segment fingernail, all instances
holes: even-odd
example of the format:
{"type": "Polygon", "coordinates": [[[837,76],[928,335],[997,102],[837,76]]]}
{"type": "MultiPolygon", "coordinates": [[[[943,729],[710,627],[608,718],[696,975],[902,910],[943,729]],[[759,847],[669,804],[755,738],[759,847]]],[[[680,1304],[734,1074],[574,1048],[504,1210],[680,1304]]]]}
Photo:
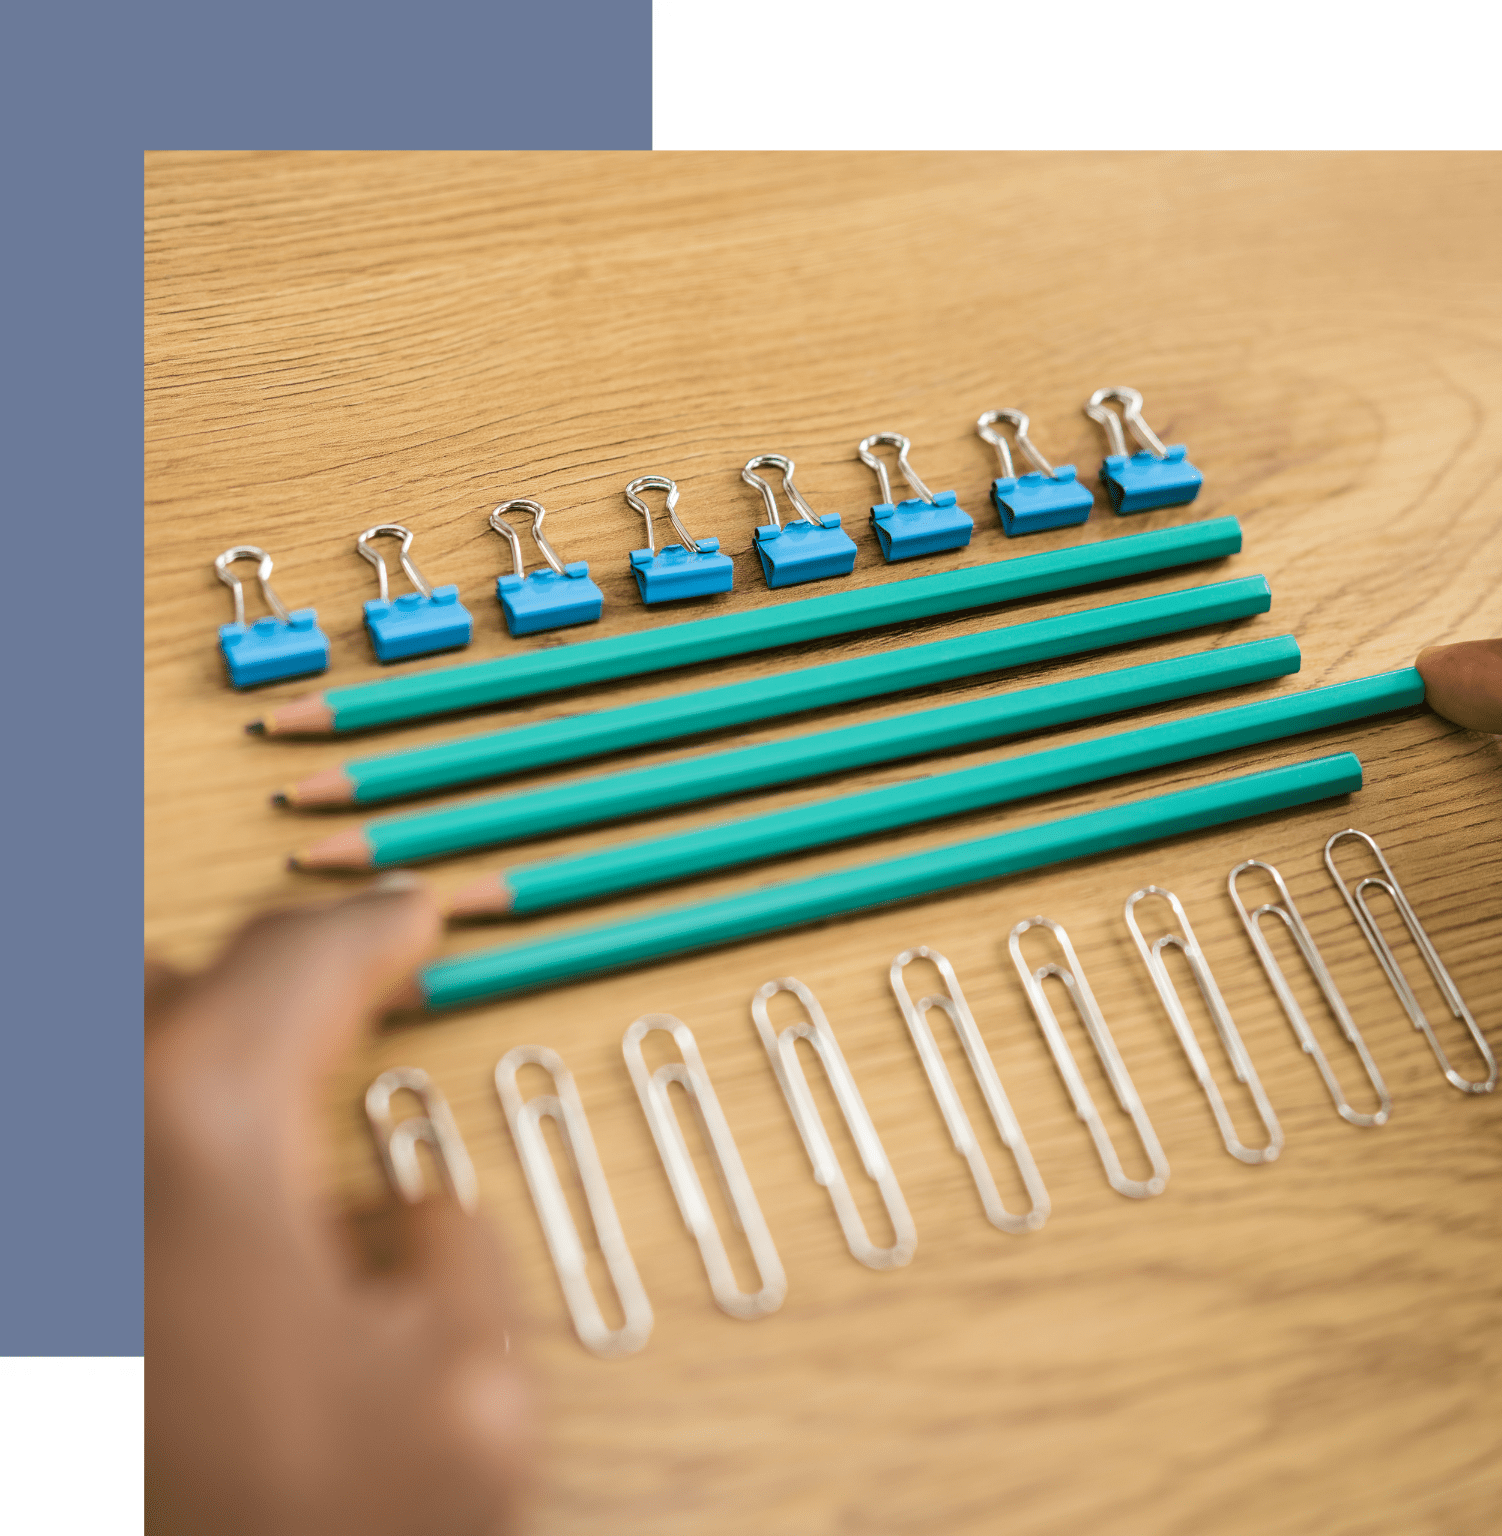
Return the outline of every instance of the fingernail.
{"type": "Polygon", "coordinates": [[[409,871],[393,871],[380,876],[369,888],[368,893],[382,895],[398,894],[415,890],[421,887],[423,883],[419,877],[409,871]]]}

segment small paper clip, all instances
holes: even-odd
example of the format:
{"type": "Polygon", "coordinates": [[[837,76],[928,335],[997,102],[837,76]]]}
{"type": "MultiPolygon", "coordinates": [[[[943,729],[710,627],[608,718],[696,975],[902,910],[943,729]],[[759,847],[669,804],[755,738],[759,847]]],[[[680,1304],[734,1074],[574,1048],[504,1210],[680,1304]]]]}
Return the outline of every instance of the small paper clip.
{"type": "Polygon", "coordinates": [[[653,1314],[624,1237],[572,1075],[557,1054],[548,1048],[528,1045],[512,1049],[496,1064],[495,1084],[578,1338],[589,1351],[606,1358],[634,1354],[646,1345],[653,1326],[653,1314]],[[622,1327],[612,1330],[606,1324],[589,1282],[582,1242],[539,1123],[543,1117],[552,1117],[578,1179],[624,1319],[622,1327]],[[555,1093],[523,1100],[517,1081],[518,1069],[531,1063],[542,1067],[554,1081],[555,1093]]]}
{"type": "Polygon", "coordinates": [[[623,1054],[684,1222],[697,1242],[716,1303],[730,1316],[750,1320],[776,1312],[786,1296],[786,1279],[780,1260],[690,1029],[674,1016],[655,1014],[642,1017],[631,1025],[623,1038],[623,1054]],[[755,1294],[740,1289],[670,1100],[669,1083],[681,1084],[692,1103],[737,1228],[744,1233],[762,1286],[755,1294]],[[671,1034],[684,1059],[648,1071],[640,1042],[654,1030],[671,1034]]]}
{"type": "Polygon", "coordinates": [[[1340,1116],[1355,1126],[1385,1125],[1392,1107],[1385,1083],[1278,869],[1256,858],[1237,864],[1228,874],[1228,891],[1265,973],[1304,1052],[1313,1059],[1340,1116]],[[1347,1041],[1353,1046],[1379,1100],[1379,1110],[1371,1114],[1354,1111],[1308,1022],[1259,924],[1262,916],[1273,913],[1285,924],[1347,1041]],[[1261,869],[1273,879],[1281,900],[1248,909],[1239,894],[1238,879],[1249,869],[1261,869]]]}
{"type": "Polygon", "coordinates": [[[463,1210],[473,1215],[478,1209],[478,1185],[473,1165],[446,1099],[422,1069],[398,1068],[381,1073],[371,1084],[365,1096],[366,1115],[392,1189],[411,1205],[424,1199],[424,1177],[415,1147],[422,1141],[431,1148],[448,1189],[463,1210]],[[398,1091],[408,1091],[419,1100],[423,1113],[393,1123],[391,1101],[398,1091]]]}
{"type": "Polygon", "coordinates": [[[1349,827],[1331,836],[1325,845],[1324,862],[1415,1027],[1425,1037],[1447,1081],[1460,1092],[1476,1094],[1492,1092],[1498,1082],[1498,1068],[1494,1054],[1398,882],[1382,850],[1370,835],[1349,827]],[[1485,1080],[1466,1079],[1454,1070],[1366,899],[1368,890],[1382,891],[1391,899],[1453,1017],[1465,1025],[1488,1071],[1485,1080]],[[1350,886],[1339,873],[1332,854],[1337,842],[1350,837],[1365,843],[1381,865],[1382,877],[1366,876],[1350,886]]]}
{"type": "Polygon", "coordinates": [[[1085,406],[1085,413],[1105,428],[1109,450],[1101,469],[1101,479],[1115,513],[1123,515],[1192,502],[1201,488],[1204,476],[1187,460],[1185,445],[1164,446],[1142,417],[1142,395],[1127,387],[1108,387],[1097,390],[1085,406]],[[1141,449],[1129,455],[1122,424],[1130,428],[1141,449]],[[1123,407],[1120,419],[1103,402],[1117,400],[1123,407]]]}
{"type": "Polygon", "coordinates": [[[992,482],[991,496],[1006,535],[1012,537],[1085,523],[1093,507],[1093,494],[1077,481],[1075,465],[1060,465],[1056,470],[1034,445],[1028,435],[1029,419],[1025,413],[1010,408],[985,412],[977,420],[977,434],[995,449],[1002,474],[992,482]],[[996,422],[1007,422],[1014,427],[1017,446],[1035,468],[1017,478],[1010,449],[1005,437],[994,428],[996,422]]]}
{"type": "Polygon", "coordinates": [[[494,508],[488,523],[510,543],[514,571],[497,579],[497,593],[509,632],[515,637],[599,620],[604,596],[588,574],[588,562],[563,563],[541,531],[546,511],[537,501],[516,498],[494,508]],[[548,567],[526,576],[520,538],[502,514],[517,507],[531,514],[530,536],[548,567]]]}
{"type": "Polygon", "coordinates": [[[852,571],[857,550],[855,543],[842,529],[839,514],[815,516],[793,482],[794,462],[782,455],[764,454],[752,458],[742,470],[742,481],[757,488],[763,496],[769,522],[755,529],[755,547],[770,589],[831,577],[848,575],[852,571]],[[784,490],[798,514],[797,520],[782,525],[772,487],[753,471],[766,465],[780,470],[783,475],[784,490]]]}
{"type": "Polygon", "coordinates": [[[753,996],[752,1011],[755,1024],[811,1162],[815,1181],[827,1189],[852,1256],[872,1269],[892,1269],[906,1265],[913,1257],[917,1239],[914,1224],[875,1128],[826,1017],[813,993],[801,981],[788,977],[767,982],[753,996]],[[871,1242],[813,1098],[797,1054],[796,1040],[807,1039],[819,1058],[868,1176],[877,1185],[893,1228],[894,1242],[889,1248],[878,1248],[871,1242]],[[799,999],[808,1017],[776,1034],[769,1018],[768,1001],[779,992],[790,992],[799,999]]]}
{"type": "Polygon", "coordinates": [[[378,661],[385,663],[467,646],[472,639],[472,616],[458,601],[457,585],[431,588],[409,555],[414,533],[399,524],[377,525],[357,536],[356,551],[377,568],[379,596],[364,603],[365,622],[378,661]],[[414,590],[391,600],[387,567],[379,551],[370,547],[370,540],[380,537],[400,538],[399,561],[414,590]]]}
{"type": "Polygon", "coordinates": [[[733,564],[729,556],[719,552],[719,542],[715,537],[694,541],[676,513],[679,491],[676,482],[663,476],[647,475],[636,479],[625,488],[626,500],[645,518],[647,547],[630,552],[631,571],[646,605],[731,591],[733,586],[733,564]],[[655,551],[652,512],[639,493],[650,487],[668,492],[665,510],[682,542],[666,545],[660,554],[655,551]]]}
{"type": "Polygon", "coordinates": [[[1019,922],[1010,932],[1009,950],[1032,1007],[1079,1118],[1086,1125],[1112,1188],[1124,1196],[1141,1199],[1161,1194],[1167,1186],[1171,1171],[1157,1137],[1086,979],[1065,928],[1041,915],[1019,922]],[[1128,1179],[1041,983],[1048,977],[1057,977],[1067,989],[1123,1112],[1130,1118],[1150,1164],[1151,1176],[1148,1180],[1128,1179]],[[1032,970],[1022,953],[1021,935],[1035,927],[1047,928],[1054,936],[1065,956],[1066,966],[1050,963],[1032,970]]]}
{"type": "Polygon", "coordinates": [[[325,671],[329,662],[329,639],[318,626],[315,608],[287,611],[269,582],[273,564],[271,556],[256,546],[235,546],[214,559],[214,567],[219,579],[233,590],[234,621],[219,627],[220,644],[232,685],[239,689],[325,671]],[[243,584],[232,575],[228,567],[245,558],[259,561],[257,575],[262,595],[272,614],[246,624],[243,584]]]}
{"type": "Polygon", "coordinates": [[[974,527],[973,521],[958,505],[955,491],[930,492],[909,463],[910,440],[897,432],[880,432],[864,438],[858,445],[858,457],[878,476],[879,502],[871,507],[871,518],[884,558],[892,562],[968,546],[974,527]],[[896,447],[898,469],[915,496],[895,504],[886,465],[870,451],[876,443],[896,447]]]}
{"type": "Polygon", "coordinates": [[[1002,1231],[1019,1235],[1042,1228],[1050,1213],[1050,1199],[951,964],[944,955],[924,945],[899,952],[890,968],[889,981],[956,1149],[966,1160],[988,1220],[1002,1231]],[[1014,1215],[1007,1210],[927,1020],[929,1009],[940,1009],[951,1019],[998,1134],[1012,1156],[1032,1204],[1026,1215],[1014,1215]],[[926,995],[914,1004],[902,973],[916,959],[928,959],[938,968],[948,995],[926,995]]]}
{"type": "Polygon", "coordinates": [[[1206,1097],[1228,1153],[1246,1164],[1269,1163],[1277,1159],[1284,1142],[1282,1130],[1179,899],[1172,891],[1150,885],[1133,893],[1125,902],[1124,917],[1196,1079],[1206,1097]],[[1240,1140],[1161,954],[1171,946],[1183,953],[1238,1081],[1247,1088],[1269,1137],[1262,1149],[1247,1148],[1240,1140]],[[1157,897],[1170,904],[1180,932],[1163,934],[1149,946],[1136,919],[1136,904],[1148,897],[1157,897]]]}

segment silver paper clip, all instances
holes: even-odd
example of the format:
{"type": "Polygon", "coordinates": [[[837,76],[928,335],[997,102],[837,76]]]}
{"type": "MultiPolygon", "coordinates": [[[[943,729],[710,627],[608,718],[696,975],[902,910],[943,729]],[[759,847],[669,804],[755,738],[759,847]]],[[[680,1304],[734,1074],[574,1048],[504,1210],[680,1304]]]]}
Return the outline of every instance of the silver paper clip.
{"type": "Polygon", "coordinates": [[[1416,1029],[1424,1035],[1446,1079],[1460,1092],[1480,1094],[1493,1091],[1499,1078],[1495,1056],[1406,897],[1379,845],[1368,834],[1350,827],[1334,834],[1325,844],[1324,863],[1370,945],[1416,1029]],[[1465,1025],[1489,1073],[1482,1081],[1462,1077],[1451,1065],[1369,905],[1366,893],[1370,890],[1382,891],[1391,899],[1453,1017],[1465,1025]],[[1382,877],[1366,876],[1349,885],[1338,871],[1332,854],[1337,842],[1350,837],[1365,843],[1381,865],[1382,877]]]}
{"type": "Polygon", "coordinates": [[[426,1071],[413,1068],[397,1068],[381,1073],[369,1086],[365,1098],[366,1115],[392,1189],[411,1205],[424,1199],[425,1181],[416,1148],[419,1141],[431,1148],[446,1185],[461,1208],[472,1215],[478,1210],[478,1187],[474,1168],[445,1096],[433,1085],[426,1071]],[[400,1091],[409,1091],[419,1102],[423,1113],[394,1122],[391,1109],[393,1096],[400,1091]]]}
{"type": "Polygon", "coordinates": [[[1178,896],[1155,885],[1134,892],[1125,902],[1124,917],[1192,1070],[1207,1099],[1226,1148],[1232,1156],[1248,1164],[1269,1163],[1277,1159],[1284,1142],[1282,1130],[1178,896]],[[1248,1148],[1240,1141],[1161,953],[1171,946],[1183,953],[1238,1081],[1247,1088],[1269,1137],[1262,1149],[1248,1148]],[[1149,946],[1138,923],[1135,911],[1137,904],[1148,897],[1159,897],[1171,906],[1180,932],[1163,934],[1149,946]]]}
{"type": "Polygon", "coordinates": [[[1156,1135],[1086,979],[1065,928],[1041,915],[1017,923],[1009,935],[1009,950],[1031,1004],[1078,1115],[1088,1129],[1111,1187],[1124,1196],[1141,1199],[1163,1193],[1171,1172],[1156,1135]],[[1152,1176],[1145,1181],[1128,1178],[1041,984],[1047,977],[1058,977],[1069,993],[1123,1112],[1129,1116],[1149,1161],[1152,1176]],[[1051,963],[1032,969],[1021,951],[1021,936],[1036,926],[1051,931],[1065,956],[1066,966],[1051,963]]]}
{"type": "Polygon", "coordinates": [[[853,1257],[873,1269],[892,1269],[908,1264],[916,1248],[916,1229],[874,1126],[832,1030],[814,994],[796,978],[785,977],[765,983],[752,997],[753,1019],[813,1167],[815,1181],[827,1189],[853,1257]],[[877,1248],[870,1240],[812,1096],[795,1048],[798,1038],[807,1039],[819,1057],[860,1156],[865,1171],[879,1189],[893,1228],[894,1242],[889,1248],[877,1248]],[[779,992],[790,992],[799,999],[808,1017],[776,1033],[769,1019],[768,1001],[779,992]]]}
{"type": "Polygon", "coordinates": [[[988,1220],[999,1229],[1016,1235],[1040,1229],[1049,1217],[1050,1203],[1045,1187],[950,961],[942,954],[924,945],[898,953],[890,967],[889,982],[924,1068],[956,1150],[967,1162],[988,1220]],[[1030,1210],[1022,1216],[1007,1211],[926,1017],[936,1007],[948,1016],[960,1040],[999,1137],[1011,1153],[1031,1202],[1030,1210]],[[904,970],[915,959],[927,959],[937,967],[948,994],[930,994],[914,1002],[905,983],[904,970]]]}
{"type": "Polygon", "coordinates": [[[1256,859],[1239,862],[1228,874],[1228,891],[1267,976],[1303,1050],[1312,1057],[1340,1116],[1354,1126],[1384,1125],[1390,1117],[1391,1102],[1386,1085],[1279,871],[1271,865],[1256,859]],[[1308,966],[1330,1010],[1347,1041],[1353,1046],[1379,1101],[1379,1110],[1371,1115],[1355,1111],[1346,1100],[1344,1091],[1297,1001],[1259,924],[1262,916],[1273,913],[1284,923],[1308,966]],[[1281,899],[1249,909],[1239,894],[1238,879],[1248,869],[1261,869],[1273,879],[1281,899]]]}
{"type": "Polygon", "coordinates": [[[495,1070],[496,1088],[512,1134],[577,1335],[584,1346],[600,1357],[616,1357],[638,1352],[647,1342],[654,1324],[652,1311],[621,1229],[573,1077],[555,1051],[539,1046],[520,1046],[503,1055],[495,1070]],[[553,1118],[578,1179],[625,1320],[620,1328],[612,1330],[605,1323],[589,1281],[581,1239],[539,1124],[543,1117],[553,1118]],[[523,1100],[517,1082],[518,1069],[531,1063],[542,1067],[554,1081],[555,1093],[523,1100]]]}
{"type": "Polygon", "coordinates": [[[684,1221],[697,1242],[717,1305],[734,1318],[753,1319],[776,1312],[786,1296],[786,1278],[776,1249],[690,1029],[674,1016],[654,1014],[636,1020],[623,1038],[623,1054],[684,1221]],[[671,1102],[669,1084],[682,1084],[694,1107],[719,1180],[737,1228],[744,1233],[761,1282],[761,1289],[751,1294],[740,1289],[671,1102]],[[684,1059],[648,1071],[640,1042],[655,1030],[672,1036],[684,1059]]]}

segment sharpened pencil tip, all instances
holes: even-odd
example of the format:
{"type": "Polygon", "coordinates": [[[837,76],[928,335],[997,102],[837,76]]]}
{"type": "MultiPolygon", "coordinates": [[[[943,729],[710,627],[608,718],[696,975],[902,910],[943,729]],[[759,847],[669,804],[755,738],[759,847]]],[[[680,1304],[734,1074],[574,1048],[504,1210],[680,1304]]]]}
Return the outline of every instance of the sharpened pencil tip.
{"type": "Polygon", "coordinates": [[[289,854],[286,860],[286,867],[288,871],[295,872],[301,872],[302,866],[296,854],[289,854]]]}
{"type": "Polygon", "coordinates": [[[260,720],[256,720],[246,724],[245,729],[246,734],[255,735],[266,735],[266,727],[264,721],[260,720]]]}
{"type": "Polygon", "coordinates": [[[284,807],[290,806],[291,802],[288,796],[285,792],[279,791],[274,793],[270,797],[270,802],[273,806],[284,807]]]}

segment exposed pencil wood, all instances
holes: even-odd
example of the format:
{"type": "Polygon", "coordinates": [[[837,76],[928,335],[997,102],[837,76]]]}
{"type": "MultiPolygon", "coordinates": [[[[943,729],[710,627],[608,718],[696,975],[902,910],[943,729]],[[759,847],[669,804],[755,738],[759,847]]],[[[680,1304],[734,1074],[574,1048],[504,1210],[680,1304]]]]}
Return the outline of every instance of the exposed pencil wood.
{"type": "MultiPolygon", "coordinates": [[[[1502,1041],[1502,746],[1423,710],[1044,798],[1026,816],[1062,815],[1342,748],[1363,759],[1367,786],[1347,806],[1310,809],[424,1023],[400,1022],[359,1053],[330,1095],[333,1186],[354,1201],[381,1187],[358,1099],[383,1067],[421,1065],[451,1101],[534,1322],[530,1347],[547,1383],[552,1441],[534,1536],[1184,1536],[1480,1536],[1502,1503],[1502,1262],[1496,1220],[1502,1093],[1470,1099],[1446,1085],[1320,863],[1324,838],[1351,823],[1376,836],[1481,1026],[1502,1041]],[[642,1355],[603,1365],[573,1341],[489,1074],[507,1048],[551,1044],[574,1071],[658,1323],[642,1355]],[[619,1041],[632,1019],[662,1010],[692,1027],[789,1276],[777,1316],[739,1323],[716,1310],[625,1070],[619,1041]],[[919,1229],[913,1264],[878,1275],[850,1260],[748,1016],[755,987],[791,973],[818,993],[869,1107],[919,1229]],[[1044,1230],[1015,1238],[991,1228],[942,1121],[886,981],[893,955],[923,942],[951,959],[1054,1203],[1044,1230]],[[1163,1198],[1135,1203],[1113,1193],[1063,1090],[1005,950],[1009,927],[1038,912],[1066,924],[1173,1169],[1163,1198]],[[1120,915],[1127,894],[1153,881],[1180,895],[1288,1138],[1276,1164],[1248,1169],[1229,1157],[1120,915]],[[1224,891],[1229,866],[1253,854],[1280,866],[1394,1095],[1391,1124],[1361,1131],[1341,1122],[1277,1006],[1224,891]]],[[[326,899],[330,885],[282,870],[295,823],[267,794],[348,758],[351,742],[245,737],[244,721],[307,690],[292,682],[254,703],[225,686],[214,631],[229,615],[212,556],[246,538],[271,551],[288,606],[316,605],[333,650],[327,687],[378,678],[361,619],[370,579],[354,536],[380,517],[406,522],[475,616],[475,659],[513,654],[492,593],[505,553],[484,520],[502,498],[537,495],[568,558],[586,558],[606,597],[602,636],[771,602],[750,545],[764,508],[737,471],[754,452],[787,452],[815,511],[840,512],[860,551],[850,583],[888,582],[867,518],[873,482],[854,445],[876,429],[902,430],[928,483],[955,490],[977,526],[964,562],[1232,513],[1247,543],[1215,578],[1267,574],[1272,612],[1224,630],[1113,652],[1112,667],[1293,631],[1304,669],[1245,693],[1271,697],[1410,664],[1421,646],[1502,634],[1502,184],[1494,156],[595,156],[164,154],[147,165],[148,935],[156,952],[191,965],[267,902],[326,899]],[[1040,444],[1094,488],[1103,445],[1080,405],[1105,383],[1141,388],[1148,422],[1206,472],[1197,504],[1116,522],[1101,499],[1085,527],[1007,541],[987,500],[996,459],[973,430],[982,409],[1024,408],[1040,444]],[[668,615],[643,610],[626,560],[642,533],[622,487],[646,472],[668,473],[735,563],[737,590],[668,615]]],[[[403,748],[765,674],[789,658],[732,661],[381,735],[403,748]]],[[[848,864],[842,849],[594,905],[590,923],[848,864]]],[[[735,816],[888,785],[995,755],[983,747],[757,794],[735,816]]],[[[722,804],[536,841],[524,858],[563,857],[725,819],[722,804]]],[[[871,841],[866,857],[892,856],[1020,824],[1000,810],[871,841]]],[[[1190,701],[1016,743],[1020,753],[1196,711],[1190,701]]],[[[911,628],[809,646],[808,660],[871,654],[921,638],[911,628]]],[[[1245,1137],[1257,1127],[1201,1012],[1189,1011],[1245,1137]]],[[[965,1058],[931,1018],[973,1125],[989,1124],[965,1058]]],[[[494,871],[495,855],[473,854],[434,869],[441,895],[494,871]]],[[[1007,687],[1094,674],[1096,656],[1020,669],[1007,687]]],[[[1081,611],[1109,599],[1088,592],[1021,605],[1017,618],[1081,611]]],[[[911,698],[831,711],[830,726],[910,712],[911,698]]],[[[510,918],[506,938],[551,935],[579,918],[510,918]]],[[[448,932],[443,955],[495,945],[493,926],[448,932]]],[[[715,746],[778,740],[808,724],[740,731],[715,746]]],[[[1287,952],[1281,957],[1319,1032],[1327,1027],[1287,952]]],[[[963,683],[921,704],[977,699],[992,685],[963,683]]],[[[315,830],[359,824],[353,807],[315,830]]]]}

